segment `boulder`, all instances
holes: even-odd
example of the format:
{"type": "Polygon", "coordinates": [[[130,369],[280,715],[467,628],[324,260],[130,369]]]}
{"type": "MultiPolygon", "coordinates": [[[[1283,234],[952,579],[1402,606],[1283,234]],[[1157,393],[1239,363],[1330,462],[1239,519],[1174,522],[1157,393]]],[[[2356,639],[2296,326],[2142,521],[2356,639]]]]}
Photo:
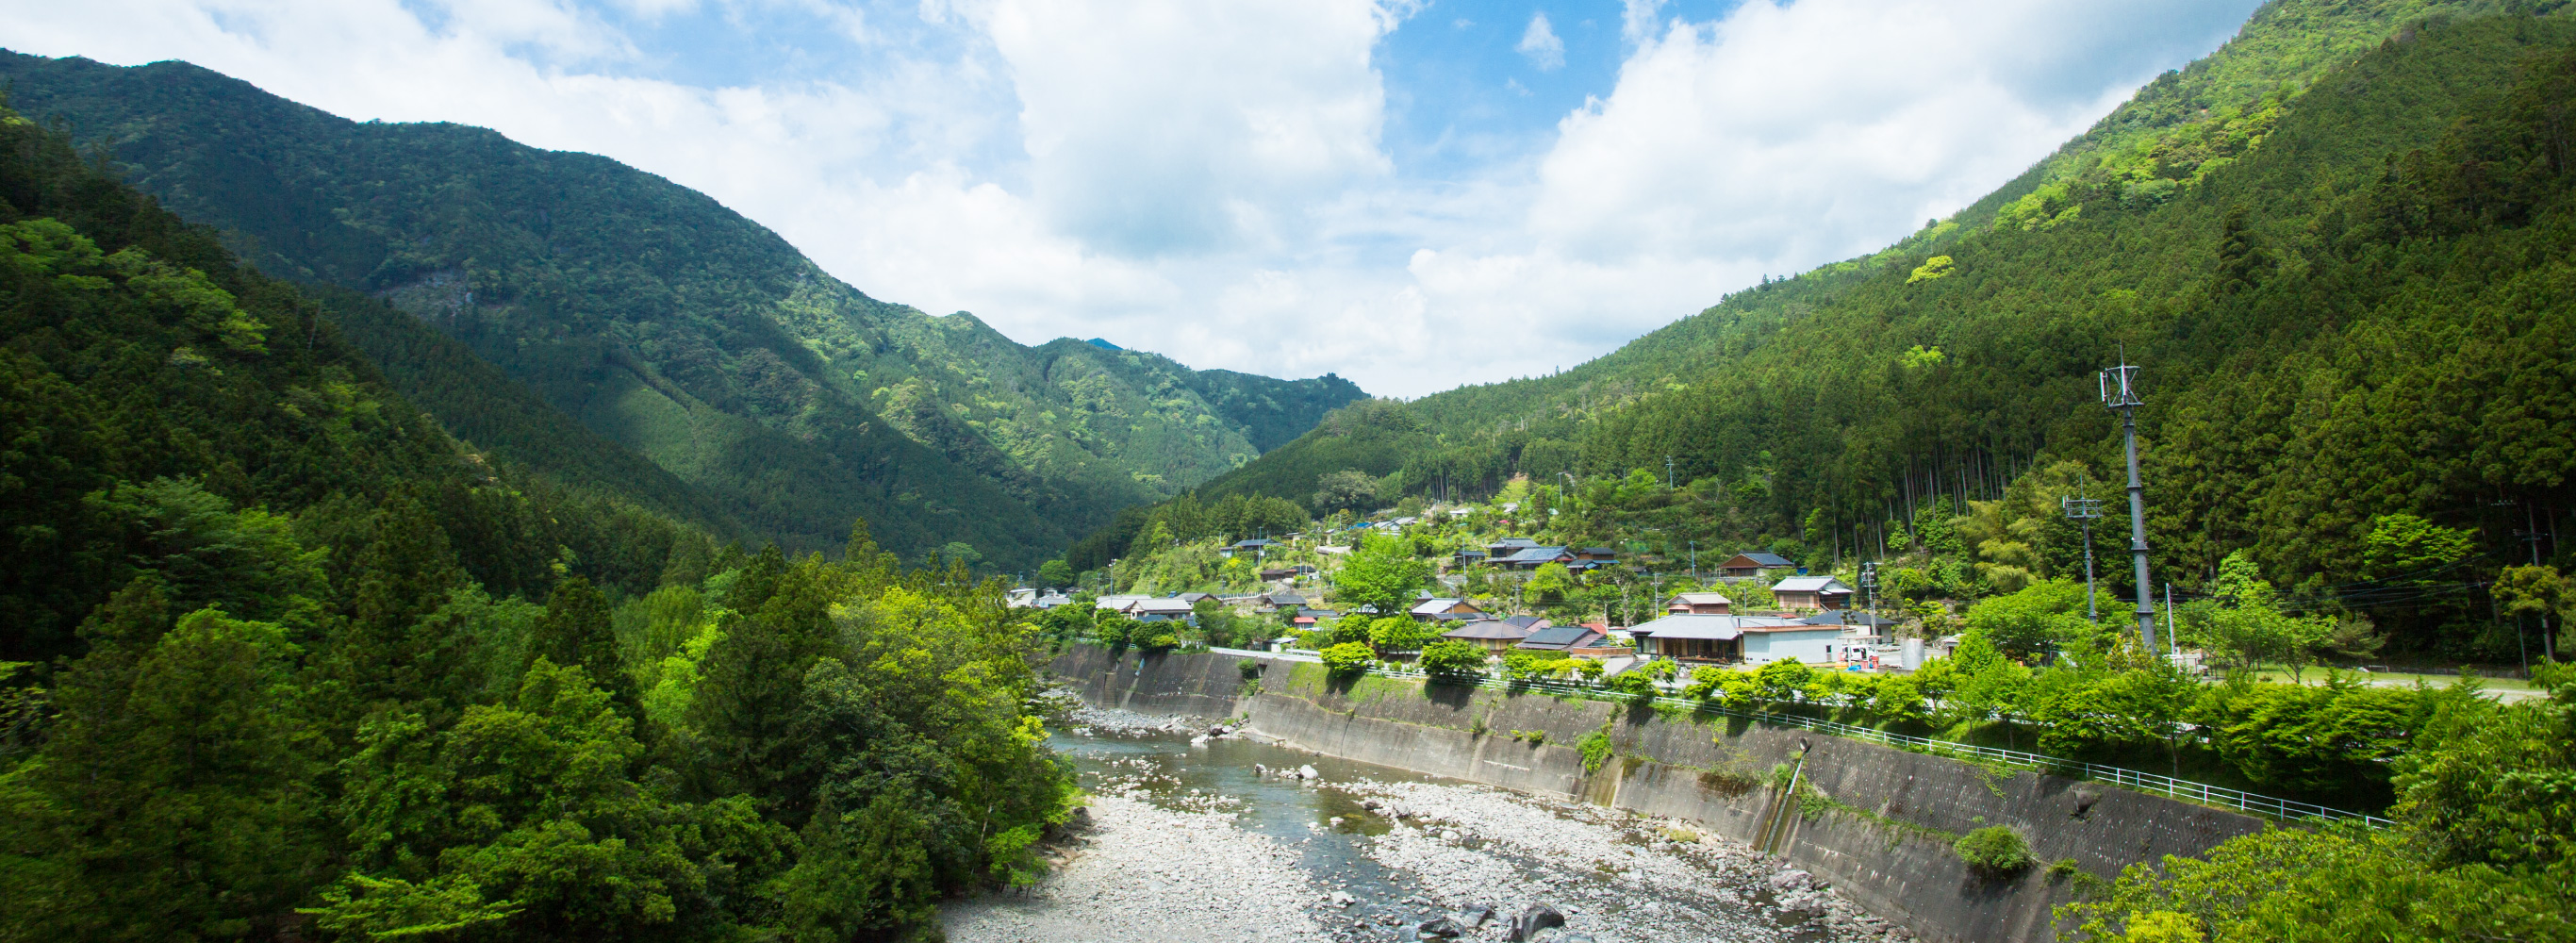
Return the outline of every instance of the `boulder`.
{"type": "Polygon", "coordinates": [[[1300,766],[1297,771],[1297,776],[1304,780],[1315,780],[1320,779],[1320,774],[1311,764],[1300,766]]]}
{"type": "Polygon", "coordinates": [[[1335,891],[1330,894],[1330,902],[1337,907],[1347,908],[1356,903],[1356,898],[1347,892],[1335,891]]]}
{"type": "Polygon", "coordinates": [[[1512,943],[1524,943],[1535,939],[1540,930],[1565,926],[1565,917],[1556,908],[1542,904],[1532,904],[1514,919],[1506,939],[1512,943]]]}
{"type": "Polygon", "coordinates": [[[1496,918],[1496,913],[1491,907],[1479,905],[1468,909],[1457,916],[1456,921],[1470,928],[1480,928],[1496,918]]]}
{"type": "Polygon", "coordinates": [[[1783,892],[1802,890],[1812,885],[1812,876],[1806,871],[1795,869],[1784,869],[1769,876],[1767,883],[1773,890],[1783,892]]]}
{"type": "Polygon", "coordinates": [[[1446,917],[1431,920],[1420,925],[1416,930],[1416,940],[1451,939],[1461,936],[1466,932],[1467,928],[1446,917]]]}

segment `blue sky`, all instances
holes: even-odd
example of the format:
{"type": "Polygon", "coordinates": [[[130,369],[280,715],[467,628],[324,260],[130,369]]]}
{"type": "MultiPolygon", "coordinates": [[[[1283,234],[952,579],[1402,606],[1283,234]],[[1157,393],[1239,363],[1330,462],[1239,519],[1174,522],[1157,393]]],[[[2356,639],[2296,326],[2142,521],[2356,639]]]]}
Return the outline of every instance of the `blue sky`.
{"type": "Polygon", "coordinates": [[[2254,10],[2254,0],[1698,0],[1514,3],[1364,0],[91,0],[20,10],[0,22],[0,46],[125,64],[184,58],[349,118],[477,123],[540,147],[598,152],[703,191],[782,234],[828,270],[875,296],[941,313],[966,309],[1022,342],[1097,336],[1192,364],[1300,376],[1336,371],[1379,393],[1406,396],[1570,366],[1759,280],[1872,251],[1999,185],[2090,123],[2147,78],[2213,50],[2254,10]]]}

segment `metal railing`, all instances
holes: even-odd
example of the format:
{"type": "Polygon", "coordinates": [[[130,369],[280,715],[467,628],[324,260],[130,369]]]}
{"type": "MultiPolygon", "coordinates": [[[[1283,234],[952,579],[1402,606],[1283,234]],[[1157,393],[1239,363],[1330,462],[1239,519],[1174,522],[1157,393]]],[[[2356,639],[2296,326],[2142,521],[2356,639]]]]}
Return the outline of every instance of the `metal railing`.
{"type": "MultiPolygon", "coordinates": [[[[2397,824],[2386,818],[2131,769],[2028,752],[1890,732],[1867,727],[1788,714],[1741,710],[1678,697],[1656,696],[1651,702],[1700,712],[1733,716],[1760,723],[1794,727],[1924,753],[2007,765],[2075,778],[2095,780],[2143,792],[2290,821],[2358,821],[2372,827],[2389,827],[2397,824]]],[[[1599,687],[1546,679],[1507,680],[1479,674],[1472,680],[1475,687],[1504,690],[1526,690],[1615,702],[1628,702],[1629,696],[1599,687]]],[[[1370,673],[1396,679],[1423,679],[1431,676],[1419,670],[1372,666],[1370,673]]],[[[1442,676],[1443,681],[1467,681],[1463,676],[1442,676]]]]}

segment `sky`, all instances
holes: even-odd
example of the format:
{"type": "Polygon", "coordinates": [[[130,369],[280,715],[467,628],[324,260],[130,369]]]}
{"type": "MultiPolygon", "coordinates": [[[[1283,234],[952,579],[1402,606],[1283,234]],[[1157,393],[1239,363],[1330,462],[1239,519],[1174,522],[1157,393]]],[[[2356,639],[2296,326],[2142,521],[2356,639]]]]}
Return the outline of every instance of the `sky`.
{"type": "Polygon", "coordinates": [[[2257,0],[1669,0],[1506,2],[1352,0],[87,0],[17,4],[0,23],[0,47],[126,65],[184,59],[349,119],[480,124],[536,147],[600,153],[698,190],[778,232],[824,268],[872,296],[940,314],[966,310],[1022,343],[1097,337],[1193,365],[1301,378],[1334,371],[1376,394],[1404,397],[1572,367],[1760,280],[1875,251],[2001,185],[2092,123],[2148,79],[2218,48],[2254,9],[2257,0]]]}

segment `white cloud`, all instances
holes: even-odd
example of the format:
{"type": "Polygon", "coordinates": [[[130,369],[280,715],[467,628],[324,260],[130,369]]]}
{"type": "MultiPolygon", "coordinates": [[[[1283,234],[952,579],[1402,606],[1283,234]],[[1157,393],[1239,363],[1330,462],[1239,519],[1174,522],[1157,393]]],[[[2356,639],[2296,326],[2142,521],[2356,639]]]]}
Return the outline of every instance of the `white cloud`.
{"type": "Polygon", "coordinates": [[[1371,0],[1246,0],[1219,6],[1174,0],[1087,4],[1000,0],[975,13],[1009,70],[1020,101],[1034,200],[1057,230],[1121,253],[1142,256],[1199,253],[1248,247],[1286,248],[1305,227],[1301,208],[1392,170],[1377,144],[1385,95],[1369,60],[1373,46],[1394,21],[1371,0]]]}
{"type": "MultiPolygon", "coordinates": [[[[536,146],[599,152],[698,189],[770,227],[868,294],[937,311],[968,309],[1022,342],[1097,335],[1196,365],[1300,376],[1336,370],[1375,392],[1408,395],[1573,365],[1756,280],[1871,250],[2010,178],[2148,76],[2212,47],[2255,0],[2003,0],[1969,7],[1928,0],[1749,0],[1712,22],[1669,19],[1663,0],[1625,0],[1626,57],[1614,86],[1558,122],[1542,158],[1431,178],[1399,167],[1380,138],[1390,95],[1378,64],[1388,34],[1419,8],[1357,0],[1254,0],[1218,5],[1169,0],[714,0],[740,22],[795,12],[860,50],[845,69],[711,87],[668,78],[626,31],[706,10],[698,0],[612,0],[616,9],[556,0],[93,0],[18,9],[0,23],[0,46],[128,64],[183,58],[348,118],[479,123],[536,146]]],[[[1564,45],[1543,15],[1531,18],[1520,52],[1561,64],[1564,45]]]]}
{"type": "Polygon", "coordinates": [[[1554,32],[1544,11],[1534,13],[1515,50],[1530,60],[1534,67],[1544,72],[1561,68],[1564,64],[1564,43],[1554,32]]]}

